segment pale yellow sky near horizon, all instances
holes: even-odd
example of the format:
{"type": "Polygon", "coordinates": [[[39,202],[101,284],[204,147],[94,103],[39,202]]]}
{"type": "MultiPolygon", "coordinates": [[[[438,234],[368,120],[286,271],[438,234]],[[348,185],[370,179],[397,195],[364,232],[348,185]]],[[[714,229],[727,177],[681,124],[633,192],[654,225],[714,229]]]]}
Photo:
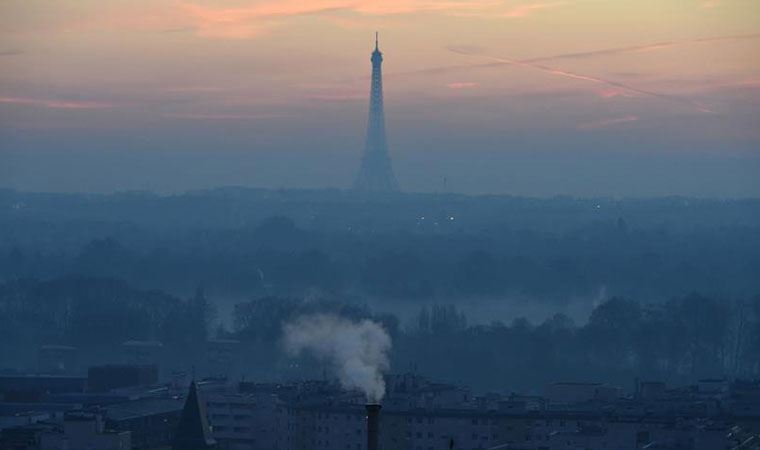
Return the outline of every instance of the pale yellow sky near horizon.
{"type": "MultiPolygon", "coordinates": [[[[526,67],[462,68],[425,73],[432,68],[488,63],[489,57],[523,59],[618,48],[643,47],[617,53],[542,61],[543,65],[581,75],[608,79],[632,88],[696,98],[722,89],[751,87],[760,83],[760,0],[536,0],[439,0],[396,0],[374,1],[326,0],[203,1],[193,0],[4,0],[0,17],[1,50],[4,69],[0,75],[0,95],[4,104],[55,109],[99,109],[134,106],[168,97],[204,98],[221,118],[224,104],[230,104],[229,117],[244,110],[265,116],[273,108],[282,115],[281,105],[317,101],[362,100],[366,93],[367,56],[374,30],[379,29],[386,56],[386,74],[407,73],[386,84],[386,91],[437,97],[561,91],[589,91],[611,101],[648,95],[619,86],[600,84],[526,67]],[[468,49],[468,54],[452,52],[451,47],[468,49]]],[[[663,104],[651,98],[651,104],[671,108],[663,104]]],[[[166,113],[180,116],[186,109],[166,113]]]]}
{"type": "Polygon", "coordinates": [[[386,95],[400,117],[425,117],[440,124],[474,128],[575,129],[582,132],[621,127],[665,127],[668,134],[688,133],[696,126],[712,136],[759,141],[760,131],[748,125],[760,106],[760,0],[387,0],[383,1],[339,0],[75,0],[4,0],[0,17],[0,113],[7,127],[23,129],[155,127],[167,122],[271,121],[284,127],[304,122],[321,110],[366,102],[368,59],[374,30],[381,30],[381,47],[385,53],[386,95]],[[518,115],[505,104],[519,104],[518,115]],[[686,125],[683,116],[695,118],[686,125]]]}
{"type": "MultiPolygon", "coordinates": [[[[0,0],[0,155],[34,151],[148,151],[182,148],[209,151],[273,152],[278,156],[258,171],[277,181],[295,153],[351,152],[344,166],[303,163],[317,186],[351,174],[362,145],[369,86],[370,54],[376,29],[384,56],[384,83],[391,152],[401,172],[423,173],[411,166],[414,152],[438,152],[419,160],[442,165],[417,181],[425,189],[448,167],[468,162],[474,152],[576,152],[578,168],[593,168],[591,152],[630,154],[645,167],[651,154],[709,153],[731,165],[720,175],[729,180],[737,169],[751,178],[760,148],[760,0],[61,0],[0,0]],[[737,161],[735,155],[752,155],[752,165],[737,161]]],[[[14,158],[13,176],[30,186],[51,174],[35,175],[37,168],[14,158]]],[[[760,192],[760,184],[737,180],[734,192],[760,192]]],[[[689,160],[684,159],[683,180],[688,180],[689,160]]],[[[661,192],[671,192],[666,177],[661,192]]],[[[482,178],[473,172],[473,187],[482,178]]],[[[228,182],[220,171],[218,184],[228,182]]],[[[74,174],[69,185],[78,186],[74,174]]]]}

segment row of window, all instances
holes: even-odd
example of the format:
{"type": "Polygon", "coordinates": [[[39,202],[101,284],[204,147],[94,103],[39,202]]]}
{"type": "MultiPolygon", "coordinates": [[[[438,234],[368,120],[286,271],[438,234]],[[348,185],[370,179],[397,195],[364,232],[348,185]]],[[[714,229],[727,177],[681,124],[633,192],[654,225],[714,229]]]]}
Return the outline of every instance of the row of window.
{"type": "MultiPolygon", "coordinates": [[[[330,427],[328,426],[314,426],[313,425],[312,430],[317,432],[320,433],[324,432],[325,433],[329,433],[330,431],[330,427]]],[[[356,435],[361,435],[363,434],[363,430],[361,429],[356,429],[355,432],[356,435]]],[[[344,431],[346,429],[339,427],[339,429],[344,431]]]]}
{"type": "Polygon", "coordinates": [[[237,414],[233,415],[221,413],[210,414],[211,419],[224,420],[228,419],[231,417],[235,420],[247,420],[252,418],[253,416],[249,414],[237,414]]]}
{"type": "Polygon", "coordinates": [[[220,426],[216,426],[214,427],[213,428],[213,432],[225,432],[230,431],[230,428],[233,432],[242,433],[246,433],[251,431],[251,427],[234,427],[220,426]]]}
{"type": "MultiPolygon", "coordinates": [[[[435,439],[435,434],[432,432],[428,432],[427,435],[421,432],[411,433],[413,432],[407,432],[407,438],[412,439],[422,439],[426,437],[429,439],[435,439]]],[[[471,440],[498,440],[498,435],[494,433],[490,435],[473,433],[471,436],[471,440]]],[[[452,437],[449,435],[440,435],[439,438],[444,439],[449,439],[452,437]]]]}
{"type": "MultiPolygon", "coordinates": [[[[405,421],[409,424],[415,423],[420,424],[426,423],[431,425],[435,423],[435,418],[431,417],[423,418],[425,417],[407,417],[405,421]]],[[[497,425],[497,419],[477,418],[473,418],[468,421],[473,425],[479,425],[483,426],[488,425],[497,425]]],[[[467,419],[462,419],[463,422],[467,422],[467,419]]]]}

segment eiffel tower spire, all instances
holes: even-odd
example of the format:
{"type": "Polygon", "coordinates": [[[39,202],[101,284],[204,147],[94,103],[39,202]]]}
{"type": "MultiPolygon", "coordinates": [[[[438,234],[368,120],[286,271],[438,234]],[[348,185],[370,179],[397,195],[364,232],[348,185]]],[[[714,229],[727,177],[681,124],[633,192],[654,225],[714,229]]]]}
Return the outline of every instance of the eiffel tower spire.
{"type": "Polygon", "coordinates": [[[375,40],[375,48],[371,56],[372,70],[369,113],[367,125],[367,133],[364,152],[359,173],[354,186],[357,190],[378,192],[398,190],[398,184],[394,175],[387,146],[386,138],[383,99],[382,80],[382,67],[383,56],[379,49],[378,33],[376,31],[375,40]]]}

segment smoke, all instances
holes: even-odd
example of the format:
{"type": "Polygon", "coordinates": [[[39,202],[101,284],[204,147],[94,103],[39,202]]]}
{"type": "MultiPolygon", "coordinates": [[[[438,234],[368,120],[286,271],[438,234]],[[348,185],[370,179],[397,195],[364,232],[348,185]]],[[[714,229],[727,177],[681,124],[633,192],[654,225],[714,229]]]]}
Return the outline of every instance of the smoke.
{"type": "Polygon", "coordinates": [[[318,314],[303,316],[283,326],[285,347],[290,356],[297,356],[305,352],[311,353],[320,360],[329,363],[337,374],[343,387],[349,389],[358,389],[364,392],[369,402],[379,402],[385,394],[385,384],[382,374],[389,369],[389,360],[387,354],[391,347],[391,339],[383,327],[375,322],[368,320],[356,322],[332,315],[318,314]]]}

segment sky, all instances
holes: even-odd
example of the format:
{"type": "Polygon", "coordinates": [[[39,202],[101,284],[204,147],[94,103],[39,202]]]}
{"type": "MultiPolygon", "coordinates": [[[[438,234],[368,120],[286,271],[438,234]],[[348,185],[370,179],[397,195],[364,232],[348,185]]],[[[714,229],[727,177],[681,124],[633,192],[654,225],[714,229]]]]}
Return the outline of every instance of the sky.
{"type": "Polygon", "coordinates": [[[171,192],[231,185],[277,188],[347,188],[353,183],[362,151],[368,106],[370,57],[375,31],[380,31],[389,147],[397,177],[403,190],[433,192],[446,191],[522,195],[759,197],[760,187],[760,0],[55,0],[0,0],[0,186],[30,191],[93,192],[140,190],[171,192]]]}

